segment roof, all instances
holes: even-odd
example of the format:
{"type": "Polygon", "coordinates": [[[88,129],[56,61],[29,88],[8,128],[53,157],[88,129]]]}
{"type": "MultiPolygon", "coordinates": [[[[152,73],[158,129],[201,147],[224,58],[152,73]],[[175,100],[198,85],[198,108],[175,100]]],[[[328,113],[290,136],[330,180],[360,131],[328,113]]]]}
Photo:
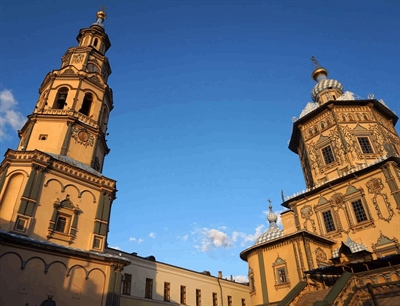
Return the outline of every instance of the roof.
{"type": "Polygon", "coordinates": [[[367,247],[362,244],[358,243],[354,241],[348,236],[348,238],[346,242],[342,242],[341,246],[335,249],[332,254],[332,258],[338,258],[345,248],[350,250],[350,251],[352,254],[364,251],[370,252],[367,247]]]}

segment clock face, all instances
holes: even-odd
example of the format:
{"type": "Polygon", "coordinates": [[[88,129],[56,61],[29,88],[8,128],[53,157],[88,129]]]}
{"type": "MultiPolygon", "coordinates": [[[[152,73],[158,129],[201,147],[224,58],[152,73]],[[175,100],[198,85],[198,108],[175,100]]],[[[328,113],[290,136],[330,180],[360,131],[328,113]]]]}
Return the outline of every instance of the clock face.
{"type": "Polygon", "coordinates": [[[80,139],[83,142],[87,142],[89,138],[89,135],[87,131],[83,130],[81,130],[78,134],[79,141],[80,139]]]}

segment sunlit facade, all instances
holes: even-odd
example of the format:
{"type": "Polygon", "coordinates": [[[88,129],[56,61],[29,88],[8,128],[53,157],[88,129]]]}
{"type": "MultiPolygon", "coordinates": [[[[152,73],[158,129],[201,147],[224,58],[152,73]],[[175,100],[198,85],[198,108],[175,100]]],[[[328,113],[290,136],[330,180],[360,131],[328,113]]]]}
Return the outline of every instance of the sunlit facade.
{"type": "Polygon", "coordinates": [[[271,210],[267,218],[270,224],[269,229],[259,237],[255,244],[241,253],[241,258],[248,262],[252,301],[254,305],[311,305],[318,300],[323,305],[382,305],[399,298],[400,270],[400,248],[398,242],[400,235],[400,140],[394,127],[398,118],[382,100],[377,100],[372,96],[362,100],[352,93],[343,91],[343,86],[339,81],[327,78],[328,72],[313,58],[315,65],[312,77],[317,83],[311,93],[312,100],[294,123],[289,149],[299,155],[307,190],[286,198],[282,204],[287,210],[281,214],[283,230],[276,225],[277,217],[271,210]],[[369,304],[372,300],[378,304],[369,304]]]}

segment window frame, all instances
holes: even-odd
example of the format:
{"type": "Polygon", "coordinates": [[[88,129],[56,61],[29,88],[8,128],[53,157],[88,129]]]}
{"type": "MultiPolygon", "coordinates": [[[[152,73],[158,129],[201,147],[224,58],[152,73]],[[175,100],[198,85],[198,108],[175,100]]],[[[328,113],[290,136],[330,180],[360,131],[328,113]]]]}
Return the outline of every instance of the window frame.
{"type": "Polygon", "coordinates": [[[320,148],[321,154],[324,161],[325,166],[329,166],[336,162],[336,158],[334,152],[332,148],[331,144],[328,144],[320,148]],[[325,149],[329,149],[329,155],[325,155],[324,152],[326,152],[325,149]],[[328,158],[333,160],[328,162],[327,160],[328,158]]]}
{"type": "Polygon", "coordinates": [[[201,289],[196,289],[196,306],[200,306],[202,305],[201,300],[201,289]]]}
{"type": "Polygon", "coordinates": [[[323,224],[324,224],[324,230],[325,234],[330,234],[335,232],[338,230],[335,218],[335,212],[331,209],[326,209],[320,212],[323,224]],[[332,230],[328,230],[328,228],[324,215],[325,213],[329,213],[329,215],[331,219],[333,227],[333,229],[332,230]]]}
{"type": "Polygon", "coordinates": [[[366,135],[356,135],[356,138],[362,154],[375,154],[375,152],[371,142],[368,136],[366,135]],[[365,152],[363,148],[364,148],[365,144],[370,150],[370,152],[365,152]],[[367,143],[361,144],[360,140],[362,139],[366,139],[367,141],[367,143]]]}
{"type": "Polygon", "coordinates": [[[287,261],[283,259],[278,256],[272,265],[274,273],[275,285],[276,288],[290,286],[290,282],[289,275],[287,267],[287,261]],[[281,278],[281,275],[284,275],[284,279],[281,278]],[[279,272],[283,270],[283,274],[279,272]]]}
{"type": "Polygon", "coordinates": [[[370,221],[368,217],[367,211],[365,206],[361,197],[355,199],[349,200],[349,205],[351,209],[350,209],[354,222],[355,225],[357,225],[365,223],[370,221]],[[365,217],[365,219],[359,221],[357,215],[358,215],[354,206],[354,203],[357,203],[358,207],[362,209],[363,217],[365,217]]]}
{"type": "Polygon", "coordinates": [[[145,289],[145,295],[144,297],[148,299],[152,299],[153,293],[153,279],[149,278],[146,278],[145,289]]]}
{"type": "Polygon", "coordinates": [[[168,282],[164,282],[164,301],[169,302],[170,300],[170,283],[168,282]]]}
{"type": "Polygon", "coordinates": [[[30,224],[30,222],[31,218],[23,215],[20,215],[18,214],[14,224],[13,231],[23,234],[27,234],[30,224]],[[23,223],[22,228],[21,228],[18,226],[22,224],[18,221],[23,221],[23,223]]]}
{"type": "Polygon", "coordinates": [[[186,286],[181,285],[180,288],[180,304],[185,305],[186,305],[186,286]]]}
{"type": "Polygon", "coordinates": [[[132,275],[130,274],[125,273],[124,275],[122,289],[122,294],[125,295],[130,295],[131,293],[131,289],[132,275]]]}
{"type": "Polygon", "coordinates": [[[218,294],[215,292],[213,292],[212,295],[212,302],[213,300],[212,304],[213,303],[212,305],[214,306],[218,306],[218,294]]]}

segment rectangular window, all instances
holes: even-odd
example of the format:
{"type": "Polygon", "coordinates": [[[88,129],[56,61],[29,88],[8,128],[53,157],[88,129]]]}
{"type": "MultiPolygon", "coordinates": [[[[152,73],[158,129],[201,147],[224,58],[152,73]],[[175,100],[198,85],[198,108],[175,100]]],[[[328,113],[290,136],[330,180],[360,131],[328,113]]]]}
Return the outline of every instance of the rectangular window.
{"type": "Polygon", "coordinates": [[[330,145],[327,146],[321,149],[326,166],[327,165],[335,161],[335,159],[330,145]]]}
{"type": "Polygon", "coordinates": [[[227,296],[228,304],[228,306],[232,306],[232,296],[227,296]]]}
{"type": "Polygon", "coordinates": [[[122,290],[122,294],[126,295],[130,295],[131,287],[132,275],[130,274],[124,274],[123,286],[122,290]]]}
{"type": "Polygon", "coordinates": [[[18,216],[14,226],[14,230],[16,230],[21,232],[25,232],[27,229],[28,219],[20,216],[18,216]]]}
{"type": "Polygon", "coordinates": [[[180,304],[186,305],[186,288],[185,286],[181,286],[180,291],[180,304]]]}
{"type": "Polygon", "coordinates": [[[170,283],[168,282],[164,282],[164,301],[168,301],[169,303],[170,299],[170,283]]]}
{"type": "Polygon", "coordinates": [[[213,304],[211,305],[215,306],[218,306],[218,298],[217,293],[213,292],[212,294],[212,298],[213,304]]]}
{"type": "Polygon", "coordinates": [[[255,282],[254,277],[253,275],[249,275],[249,279],[250,291],[251,292],[255,291],[255,282]]]}
{"type": "Polygon", "coordinates": [[[326,230],[326,232],[331,232],[336,230],[335,226],[331,212],[332,211],[326,211],[322,213],[323,218],[326,230]]]}
{"type": "Polygon", "coordinates": [[[275,271],[277,271],[278,281],[279,284],[284,284],[288,282],[287,279],[286,270],[283,266],[282,268],[279,268],[275,271]]]}
{"type": "Polygon", "coordinates": [[[145,298],[152,299],[153,283],[153,279],[146,278],[145,296],[145,298]]]}
{"type": "Polygon", "coordinates": [[[93,241],[93,249],[101,249],[102,243],[102,238],[97,236],[94,236],[93,241]]]}
{"type": "Polygon", "coordinates": [[[362,151],[364,154],[373,153],[372,147],[369,141],[369,138],[367,137],[358,137],[358,141],[362,151]]]}
{"type": "Polygon", "coordinates": [[[246,306],[246,302],[244,298],[241,299],[241,304],[242,306],[246,306]]]}
{"type": "Polygon", "coordinates": [[[55,229],[53,229],[57,232],[64,233],[66,233],[66,230],[68,219],[67,217],[62,215],[58,215],[55,226],[55,229]]]}
{"type": "Polygon", "coordinates": [[[196,289],[196,306],[201,306],[201,291],[200,289],[196,289]]]}
{"type": "Polygon", "coordinates": [[[351,202],[357,222],[358,223],[368,220],[363,206],[361,201],[360,199],[352,202],[351,202]]]}

